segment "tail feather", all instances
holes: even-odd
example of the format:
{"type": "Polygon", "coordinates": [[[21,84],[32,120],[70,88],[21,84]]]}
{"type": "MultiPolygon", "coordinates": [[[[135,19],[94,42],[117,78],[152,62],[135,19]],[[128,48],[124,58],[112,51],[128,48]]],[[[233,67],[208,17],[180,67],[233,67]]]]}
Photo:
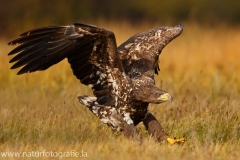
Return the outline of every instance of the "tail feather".
{"type": "Polygon", "coordinates": [[[122,114],[119,114],[115,107],[109,106],[100,105],[97,101],[97,97],[83,96],[78,96],[79,102],[85,106],[89,108],[90,111],[95,115],[104,123],[111,127],[113,130],[122,131],[123,127],[123,119],[121,115],[122,114]]]}
{"type": "Polygon", "coordinates": [[[84,95],[85,96],[78,96],[79,102],[83,105],[87,106],[90,110],[91,108],[91,107],[95,105],[99,105],[97,102],[97,97],[92,97],[84,95]]]}

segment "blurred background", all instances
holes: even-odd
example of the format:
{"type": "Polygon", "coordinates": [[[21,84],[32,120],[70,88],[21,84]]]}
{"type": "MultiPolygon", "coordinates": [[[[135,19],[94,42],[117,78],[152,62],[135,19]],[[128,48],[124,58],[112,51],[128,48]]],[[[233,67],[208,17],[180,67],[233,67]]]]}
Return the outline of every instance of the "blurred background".
{"type": "Polygon", "coordinates": [[[229,25],[239,25],[240,21],[240,1],[232,0],[210,0],[170,0],[166,1],[152,0],[147,1],[143,0],[118,0],[114,1],[110,0],[33,0],[26,0],[22,1],[16,0],[0,0],[0,20],[1,36],[15,36],[19,31],[23,31],[32,27],[38,27],[48,25],[58,25],[71,24],[75,22],[80,22],[91,23],[101,25],[99,19],[109,22],[114,22],[121,23],[122,21],[127,22],[134,26],[144,23],[154,23],[170,25],[187,22],[197,23],[199,25],[210,25],[217,26],[219,23],[229,25]]]}

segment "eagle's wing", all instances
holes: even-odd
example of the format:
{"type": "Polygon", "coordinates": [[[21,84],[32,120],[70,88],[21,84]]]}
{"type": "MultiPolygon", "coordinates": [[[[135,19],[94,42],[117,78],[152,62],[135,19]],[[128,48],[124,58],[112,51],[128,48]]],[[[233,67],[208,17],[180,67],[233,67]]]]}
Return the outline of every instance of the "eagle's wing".
{"type": "Polygon", "coordinates": [[[67,26],[48,27],[31,30],[20,35],[21,37],[9,43],[9,45],[21,44],[9,53],[9,55],[18,54],[9,61],[12,62],[17,62],[10,68],[13,69],[24,66],[18,73],[19,74],[30,72],[34,72],[40,70],[44,70],[66,58],[70,64],[74,75],[84,84],[92,88],[94,94],[98,99],[98,104],[117,105],[118,89],[121,89],[121,81],[124,75],[125,76],[121,61],[117,52],[117,48],[114,33],[104,28],[100,28],[92,25],[82,24],[76,24],[67,26]]]}
{"type": "Polygon", "coordinates": [[[159,70],[159,66],[158,59],[161,52],[164,47],[171,41],[175,38],[180,35],[183,29],[183,25],[178,25],[174,27],[162,27],[150,30],[145,32],[139,33],[135,35],[119,46],[118,49],[125,71],[131,78],[139,78],[137,77],[143,75],[153,78],[155,73],[157,74],[159,70]]]}

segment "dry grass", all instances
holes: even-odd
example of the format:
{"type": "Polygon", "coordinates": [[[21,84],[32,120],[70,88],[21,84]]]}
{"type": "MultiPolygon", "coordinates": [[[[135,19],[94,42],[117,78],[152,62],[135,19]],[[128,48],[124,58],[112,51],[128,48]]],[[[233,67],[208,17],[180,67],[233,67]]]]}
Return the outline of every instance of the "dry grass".
{"type": "MultiPolygon", "coordinates": [[[[13,151],[27,152],[32,151],[50,151],[65,152],[73,150],[80,152],[84,150],[88,155],[88,159],[117,159],[121,160],[132,159],[200,159],[240,159],[240,113],[239,109],[240,103],[240,56],[239,52],[240,32],[239,28],[230,28],[222,25],[215,28],[206,28],[186,23],[183,34],[171,43],[163,50],[160,60],[161,73],[157,78],[157,85],[166,90],[173,95],[174,99],[173,103],[167,103],[159,105],[151,105],[150,110],[158,119],[167,132],[173,137],[185,136],[187,140],[185,144],[170,146],[166,143],[160,144],[156,143],[149,137],[141,124],[138,128],[145,141],[140,147],[137,143],[125,139],[122,134],[114,135],[109,128],[98,121],[84,106],[80,105],[76,97],[77,95],[92,94],[88,88],[80,84],[74,77],[66,61],[54,66],[47,71],[17,76],[17,71],[11,71],[7,54],[13,48],[6,45],[7,41],[2,40],[0,44],[1,49],[0,58],[0,142],[0,152],[13,151]]],[[[115,32],[119,44],[135,33],[152,28],[158,25],[141,25],[134,27],[126,23],[116,23],[98,22],[98,25],[105,26],[115,32]]]]}

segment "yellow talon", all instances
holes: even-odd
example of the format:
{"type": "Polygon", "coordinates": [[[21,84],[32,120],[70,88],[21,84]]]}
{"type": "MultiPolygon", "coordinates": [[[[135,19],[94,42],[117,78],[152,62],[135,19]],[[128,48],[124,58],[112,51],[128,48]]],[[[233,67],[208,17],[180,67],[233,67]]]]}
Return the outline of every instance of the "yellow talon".
{"type": "Polygon", "coordinates": [[[167,138],[167,140],[170,144],[171,145],[175,144],[178,143],[176,144],[184,143],[185,142],[185,138],[175,139],[177,138],[171,139],[173,138],[167,138]]]}

